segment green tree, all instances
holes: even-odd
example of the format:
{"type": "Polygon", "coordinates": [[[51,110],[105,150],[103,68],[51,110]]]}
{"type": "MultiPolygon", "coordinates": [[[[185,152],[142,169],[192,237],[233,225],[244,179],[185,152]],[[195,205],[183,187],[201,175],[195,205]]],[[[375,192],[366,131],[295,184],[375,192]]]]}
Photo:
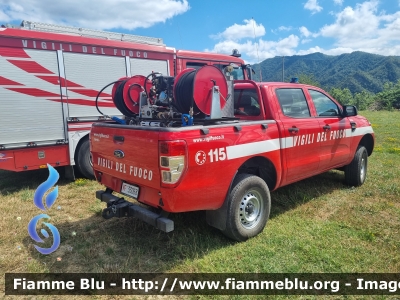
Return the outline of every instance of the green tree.
{"type": "Polygon", "coordinates": [[[338,88],[332,88],[329,93],[335,99],[341,104],[344,105],[355,105],[353,96],[350,90],[347,88],[342,89],[338,88]]]}
{"type": "Polygon", "coordinates": [[[319,82],[315,79],[314,75],[310,74],[299,74],[293,77],[297,77],[299,81],[299,83],[304,84],[313,85],[311,86],[321,87],[319,82]]]}
{"type": "Polygon", "coordinates": [[[389,82],[385,83],[384,86],[383,91],[376,94],[376,106],[381,109],[388,109],[390,110],[394,108],[396,109],[400,109],[400,81],[399,79],[397,83],[389,82]]]}
{"type": "Polygon", "coordinates": [[[369,108],[374,101],[374,95],[371,93],[365,90],[364,90],[360,93],[356,93],[354,96],[354,105],[360,110],[365,110],[369,108]]]}

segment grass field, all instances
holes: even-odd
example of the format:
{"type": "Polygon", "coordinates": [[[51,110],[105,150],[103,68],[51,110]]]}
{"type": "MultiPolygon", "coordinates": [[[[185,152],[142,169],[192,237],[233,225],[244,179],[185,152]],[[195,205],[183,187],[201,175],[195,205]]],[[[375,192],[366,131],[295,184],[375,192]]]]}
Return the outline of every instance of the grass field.
{"type": "MultiPolygon", "coordinates": [[[[233,242],[206,224],[204,212],[198,212],[172,215],[176,231],[166,234],[134,219],[118,219],[104,220],[100,214],[105,205],[95,198],[95,191],[104,188],[96,182],[82,179],[71,182],[61,178],[58,183],[59,195],[55,204],[48,213],[51,217],[51,223],[57,227],[61,236],[61,246],[55,253],[46,256],[39,254],[33,247],[33,242],[27,232],[27,225],[31,218],[41,212],[33,205],[33,192],[48,176],[48,169],[21,173],[0,171],[0,209],[2,213],[0,239],[0,268],[2,275],[6,272],[219,272],[291,272],[295,273],[310,272],[400,272],[400,112],[360,112],[370,119],[376,135],[375,151],[369,159],[367,182],[359,188],[352,188],[343,184],[344,176],[341,171],[331,171],[277,190],[272,193],[272,207],[271,216],[263,233],[244,243],[233,242]]],[[[4,290],[4,274],[0,282],[4,290]]]]}

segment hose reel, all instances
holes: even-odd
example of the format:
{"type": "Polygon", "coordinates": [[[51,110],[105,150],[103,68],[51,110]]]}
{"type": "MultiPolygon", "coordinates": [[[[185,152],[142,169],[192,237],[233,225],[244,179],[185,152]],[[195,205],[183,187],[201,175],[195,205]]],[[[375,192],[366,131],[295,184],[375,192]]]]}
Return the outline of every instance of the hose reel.
{"type": "Polygon", "coordinates": [[[225,76],[216,66],[204,66],[198,70],[191,68],[183,70],[177,77],[164,76],[159,73],[153,73],[146,77],[141,75],[120,78],[114,85],[112,91],[112,97],[115,105],[125,117],[131,120],[135,119],[134,123],[138,124],[142,122],[135,122],[145,119],[157,119],[166,126],[165,124],[182,119],[182,126],[193,125],[193,117],[200,118],[205,116],[209,119],[219,115],[211,112],[212,110],[220,112],[226,103],[228,88],[225,76]]]}

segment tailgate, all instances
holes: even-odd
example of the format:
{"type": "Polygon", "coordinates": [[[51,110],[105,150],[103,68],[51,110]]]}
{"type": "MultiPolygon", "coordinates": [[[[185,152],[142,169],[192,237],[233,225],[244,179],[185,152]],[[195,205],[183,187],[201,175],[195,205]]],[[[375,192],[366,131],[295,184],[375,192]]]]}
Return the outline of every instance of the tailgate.
{"type": "Polygon", "coordinates": [[[95,123],[91,129],[90,138],[91,150],[94,170],[107,174],[126,182],[158,189],[160,186],[158,143],[159,132],[156,130],[141,130],[140,128],[109,124],[99,123],[95,123]]]}

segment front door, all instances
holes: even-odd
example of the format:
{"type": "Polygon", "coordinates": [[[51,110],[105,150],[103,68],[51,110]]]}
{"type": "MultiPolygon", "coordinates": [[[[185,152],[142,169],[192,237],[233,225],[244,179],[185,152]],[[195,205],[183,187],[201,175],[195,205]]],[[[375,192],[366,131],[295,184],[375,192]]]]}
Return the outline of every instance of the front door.
{"type": "Polygon", "coordinates": [[[281,146],[286,164],[286,175],[284,178],[284,184],[287,184],[317,174],[320,160],[319,154],[319,143],[316,141],[319,128],[319,124],[317,120],[311,116],[307,101],[302,88],[279,88],[275,90],[280,106],[281,123],[284,128],[282,133],[281,146]]]}
{"type": "Polygon", "coordinates": [[[350,122],[347,118],[341,117],[341,112],[338,105],[326,95],[319,91],[315,90],[309,89],[309,93],[315,108],[318,121],[319,121],[320,131],[325,133],[325,140],[320,142],[320,163],[319,170],[324,171],[329,170],[342,164],[349,159],[350,154],[351,132],[351,126],[350,122]]]}

